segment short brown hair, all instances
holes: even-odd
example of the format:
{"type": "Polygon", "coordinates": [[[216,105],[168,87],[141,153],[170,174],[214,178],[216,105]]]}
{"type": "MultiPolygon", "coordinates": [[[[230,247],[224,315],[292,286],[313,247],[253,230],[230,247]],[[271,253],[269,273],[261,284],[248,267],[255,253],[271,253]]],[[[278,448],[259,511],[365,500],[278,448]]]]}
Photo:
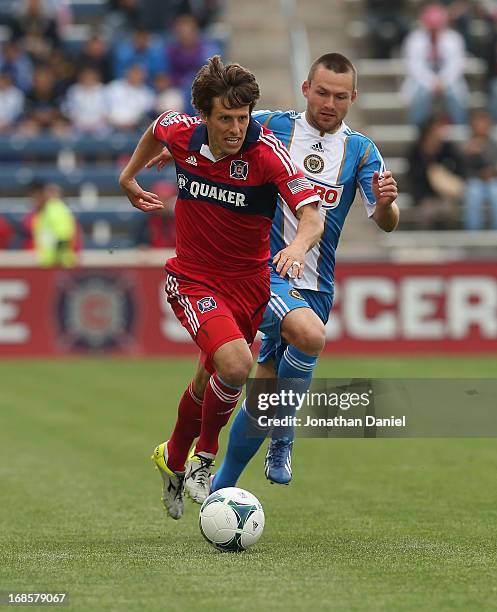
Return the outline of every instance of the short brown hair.
{"type": "Polygon", "coordinates": [[[238,108],[249,105],[251,113],[260,95],[260,91],[254,75],[249,71],[236,63],[224,65],[219,55],[208,59],[208,63],[199,70],[192,84],[192,104],[202,114],[209,116],[212,110],[214,97],[219,97],[226,108],[238,108]]]}
{"type": "Polygon", "coordinates": [[[310,84],[318,67],[321,66],[338,74],[351,73],[353,76],[353,90],[357,89],[357,70],[351,61],[343,55],[338,53],[330,53],[323,55],[313,62],[310,68],[307,80],[309,84],[310,84]]]}

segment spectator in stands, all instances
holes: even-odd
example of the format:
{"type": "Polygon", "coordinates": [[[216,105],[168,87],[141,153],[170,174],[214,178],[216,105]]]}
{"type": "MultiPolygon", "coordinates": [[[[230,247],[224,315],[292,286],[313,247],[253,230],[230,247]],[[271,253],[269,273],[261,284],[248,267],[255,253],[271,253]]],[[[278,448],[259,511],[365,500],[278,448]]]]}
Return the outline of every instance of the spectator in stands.
{"type": "Polygon", "coordinates": [[[81,133],[85,134],[104,135],[109,129],[106,90],[99,73],[92,67],[85,67],[80,71],[77,82],[68,89],[63,108],[64,113],[71,121],[76,130],[81,133]]]}
{"type": "Polygon", "coordinates": [[[448,5],[448,10],[450,22],[455,29],[461,33],[465,40],[467,50],[469,54],[483,59],[487,58],[491,47],[495,44],[495,26],[493,22],[491,11],[487,7],[484,2],[471,0],[457,0],[448,5]]]}
{"type": "Polygon", "coordinates": [[[33,242],[40,265],[46,267],[60,266],[65,267],[71,267],[76,264],[77,254],[77,228],[75,219],[71,211],[62,199],[60,188],[55,185],[48,185],[38,182],[33,182],[30,191],[34,206],[34,214],[32,218],[33,242]]]}
{"type": "Polygon", "coordinates": [[[56,90],[58,94],[63,95],[67,91],[68,87],[75,82],[76,72],[74,63],[63,50],[62,48],[56,48],[50,54],[47,63],[47,65],[53,73],[56,84],[56,90]]]}
{"type": "Polygon", "coordinates": [[[0,71],[9,73],[13,79],[13,84],[26,94],[32,86],[33,74],[33,65],[31,60],[28,55],[24,52],[17,41],[13,40],[9,40],[4,45],[0,57],[0,71]]]}
{"type": "Polygon", "coordinates": [[[374,0],[367,0],[366,5],[366,17],[374,56],[377,58],[389,58],[395,55],[409,30],[409,23],[407,18],[408,8],[408,1],[406,0],[374,0]]]}
{"type": "Polygon", "coordinates": [[[18,16],[13,19],[11,26],[13,39],[21,41],[23,47],[30,56],[35,62],[46,61],[52,49],[60,46],[60,40],[56,21],[46,14],[41,0],[25,0],[22,10],[18,16]]]}
{"type": "Polygon", "coordinates": [[[23,111],[24,103],[24,93],[13,85],[11,75],[5,72],[0,72],[0,133],[10,132],[21,115],[23,111]]]}
{"type": "Polygon", "coordinates": [[[464,204],[464,228],[472,230],[484,229],[484,215],[485,205],[489,204],[491,216],[491,229],[497,229],[497,144],[492,135],[492,118],[486,111],[480,110],[472,113],[470,121],[472,133],[471,138],[464,144],[466,185],[464,204]]]}
{"type": "Polygon", "coordinates": [[[61,113],[60,108],[61,99],[56,89],[56,83],[53,73],[48,66],[39,65],[35,70],[32,90],[27,93],[25,111],[21,126],[22,131],[28,134],[36,134],[42,131],[51,131],[55,133],[66,133],[68,129],[68,124],[61,113]]]}
{"type": "Polygon", "coordinates": [[[206,61],[208,57],[215,55],[217,51],[212,43],[210,43],[201,36],[197,22],[191,15],[184,14],[177,18],[174,25],[175,40],[167,45],[166,52],[170,68],[170,72],[173,85],[183,91],[185,99],[185,112],[190,112],[191,107],[190,96],[191,83],[198,70],[206,61]]]}
{"type": "Polygon", "coordinates": [[[135,230],[135,234],[134,241],[136,246],[156,248],[175,248],[176,244],[176,236],[174,210],[177,193],[177,185],[166,181],[159,181],[152,186],[152,191],[160,197],[165,207],[159,211],[139,216],[135,230]]]}
{"type": "Polygon", "coordinates": [[[136,130],[141,129],[142,123],[155,106],[155,92],[145,84],[145,73],[141,66],[135,65],[129,68],[124,79],[115,80],[106,86],[106,92],[108,103],[108,120],[115,129],[122,130],[136,130]]]}
{"type": "Polygon", "coordinates": [[[447,26],[447,11],[441,4],[430,4],[423,9],[420,16],[420,26],[410,33],[405,40],[406,78],[403,88],[404,95],[409,105],[410,122],[421,126],[433,112],[435,103],[442,103],[452,122],[463,125],[466,121],[466,109],[467,87],[463,76],[465,64],[465,42],[460,34],[447,26]]]}
{"type": "Polygon", "coordinates": [[[158,115],[167,110],[172,110],[180,112],[184,112],[184,97],[182,92],[178,89],[171,86],[171,81],[168,75],[164,74],[158,74],[155,80],[154,85],[156,96],[155,110],[158,115]]]}
{"type": "Polygon", "coordinates": [[[45,13],[56,21],[58,32],[62,37],[66,32],[68,27],[73,21],[73,16],[69,0],[43,0],[43,6],[45,13]]]}
{"type": "Polygon", "coordinates": [[[191,14],[202,29],[208,26],[216,17],[219,13],[222,5],[222,0],[183,0],[181,12],[191,14]]]}
{"type": "Polygon", "coordinates": [[[409,169],[410,191],[413,197],[418,227],[422,229],[452,229],[456,227],[459,214],[459,204],[464,192],[464,183],[461,178],[464,166],[460,152],[454,144],[446,140],[446,122],[438,118],[431,118],[420,130],[418,138],[408,155],[409,169]]]}
{"type": "Polygon", "coordinates": [[[466,42],[466,47],[470,55],[482,59],[486,65],[484,89],[488,96],[488,108],[492,115],[494,121],[497,121],[497,3],[493,0],[485,2],[470,0],[457,0],[448,6],[451,21],[456,29],[461,33],[466,42]]]}
{"type": "Polygon", "coordinates": [[[9,248],[12,242],[14,235],[14,231],[11,225],[5,217],[0,214],[0,250],[4,250],[9,248]]]}
{"type": "MultiPolygon", "coordinates": [[[[24,216],[20,224],[18,224],[17,230],[20,235],[21,239],[21,248],[27,250],[34,250],[33,227],[34,219],[36,213],[34,207],[24,216]]],[[[34,202],[34,196],[33,199],[34,202]]]]}
{"type": "Polygon", "coordinates": [[[110,82],[113,78],[112,65],[108,48],[107,43],[103,37],[95,33],[87,41],[79,57],[78,65],[80,68],[88,66],[97,70],[101,76],[104,83],[110,82]]]}
{"type": "Polygon", "coordinates": [[[121,36],[126,34],[133,29],[135,25],[141,21],[141,8],[142,0],[108,0],[109,12],[107,20],[107,25],[111,33],[113,40],[117,41],[121,36]]]}
{"type": "Polygon", "coordinates": [[[148,84],[152,84],[156,76],[159,74],[167,72],[168,67],[161,43],[151,36],[150,32],[140,26],[133,30],[131,39],[127,38],[117,42],[114,48],[114,78],[118,79],[123,78],[129,67],[133,65],[140,65],[145,72],[148,84]]]}
{"type": "Polygon", "coordinates": [[[494,123],[497,122],[497,5],[490,20],[493,30],[493,36],[486,48],[486,56],[482,58],[486,61],[486,86],[488,94],[488,109],[492,116],[494,123]]]}

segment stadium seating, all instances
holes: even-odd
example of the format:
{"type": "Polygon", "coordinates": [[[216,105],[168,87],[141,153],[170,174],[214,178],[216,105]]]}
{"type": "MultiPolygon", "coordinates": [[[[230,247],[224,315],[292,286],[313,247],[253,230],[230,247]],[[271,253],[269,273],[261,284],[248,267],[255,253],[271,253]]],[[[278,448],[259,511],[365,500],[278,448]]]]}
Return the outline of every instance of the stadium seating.
{"type": "MultiPolygon", "coordinates": [[[[358,117],[364,131],[376,142],[385,158],[386,166],[393,171],[399,184],[400,195],[398,202],[403,211],[401,228],[407,229],[415,227],[413,220],[416,214],[407,179],[409,168],[407,154],[418,133],[417,128],[407,123],[407,107],[399,93],[405,74],[405,67],[402,58],[376,59],[371,58],[370,35],[366,21],[365,0],[346,0],[346,8],[349,19],[347,29],[349,44],[353,48],[359,75],[359,86],[360,94],[357,104],[358,117]]],[[[466,62],[465,75],[470,91],[468,109],[484,108],[487,101],[484,83],[486,68],[485,64],[481,59],[468,55],[466,62]]],[[[448,126],[447,139],[456,142],[463,142],[469,132],[468,127],[448,126]]],[[[418,0],[412,0],[409,4],[411,21],[414,25],[418,13],[423,3],[418,0]]],[[[452,235],[452,243],[458,240],[452,235]]],[[[465,237],[461,235],[461,243],[465,241],[465,237]]],[[[497,138],[497,127],[493,135],[497,138]]],[[[388,238],[393,244],[396,239],[388,238]]]]}
{"type": "MultiPolygon", "coordinates": [[[[155,115],[155,110],[137,132],[107,132],[94,136],[82,135],[75,133],[61,136],[48,132],[35,136],[26,136],[19,131],[0,134],[0,214],[12,222],[17,227],[30,208],[28,189],[31,182],[37,180],[56,183],[63,189],[64,196],[75,213],[84,234],[84,244],[86,248],[104,248],[133,246],[133,232],[135,221],[140,213],[133,208],[118,186],[119,173],[133,151],[141,134],[141,130],[155,115]]],[[[70,22],[66,23],[60,33],[63,47],[68,56],[76,61],[79,53],[85,43],[96,30],[112,44],[112,17],[109,13],[110,3],[106,0],[68,0],[67,4],[71,15],[70,22]]],[[[0,43],[10,36],[8,24],[18,9],[18,0],[0,0],[0,43]]],[[[139,176],[144,189],[152,189],[156,181],[175,181],[175,176],[173,168],[165,168],[159,176],[156,171],[145,171],[139,176]]],[[[224,51],[227,43],[227,30],[221,26],[211,26],[208,35],[218,50],[224,51]]],[[[171,33],[165,29],[160,35],[164,42],[170,39],[171,33]]],[[[20,234],[13,246],[18,247],[23,239],[20,234]]]]}
{"type": "Polygon", "coordinates": [[[140,135],[136,133],[116,133],[112,134],[104,134],[100,137],[84,135],[72,134],[62,137],[47,134],[42,136],[26,137],[19,134],[9,135],[0,135],[0,157],[6,159],[21,159],[28,156],[34,156],[45,159],[55,158],[63,151],[69,150],[76,155],[98,156],[109,155],[116,156],[132,152],[140,135]]]}
{"type": "Polygon", "coordinates": [[[108,9],[108,4],[107,0],[69,0],[69,4],[73,19],[77,23],[81,23],[98,22],[103,17],[104,17],[108,9]]]}

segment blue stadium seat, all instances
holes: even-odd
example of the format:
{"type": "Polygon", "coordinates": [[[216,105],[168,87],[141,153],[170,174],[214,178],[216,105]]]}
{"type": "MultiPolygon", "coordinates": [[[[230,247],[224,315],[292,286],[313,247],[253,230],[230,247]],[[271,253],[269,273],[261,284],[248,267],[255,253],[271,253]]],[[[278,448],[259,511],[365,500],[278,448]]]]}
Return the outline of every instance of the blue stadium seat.
{"type": "MultiPolygon", "coordinates": [[[[0,165],[0,197],[4,197],[16,195],[24,195],[31,182],[35,180],[58,184],[68,193],[78,193],[82,183],[92,183],[100,192],[111,193],[119,193],[120,189],[118,183],[120,169],[115,163],[86,164],[79,166],[73,170],[65,172],[57,168],[54,164],[40,163],[33,164],[21,163],[12,163],[0,165]]],[[[166,180],[171,178],[172,169],[165,173],[161,173],[160,179],[155,171],[143,171],[139,177],[140,184],[146,189],[150,189],[157,180],[166,180]]]]}
{"type": "Polygon", "coordinates": [[[115,156],[126,153],[132,153],[142,133],[131,134],[121,133],[105,134],[101,137],[71,135],[63,138],[50,135],[27,137],[18,134],[12,135],[0,135],[0,157],[6,160],[20,158],[26,155],[32,155],[46,159],[55,158],[61,150],[68,149],[77,154],[84,155],[106,155],[115,156]]]}
{"type": "MultiPolygon", "coordinates": [[[[76,211],[75,216],[82,231],[84,248],[93,249],[128,248],[134,246],[134,231],[141,213],[131,207],[127,211],[76,211]],[[99,231],[102,225],[106,225],[106,232],[99,231]]],[[[8,221],[17,232],[17,236],[10,248],[22,248],[21,223],[28,211],[24,210],[15,212],[2,212],[2,216],[8,221]]]]}
{"type": "Polygon", "coordinates": [[[87,21],[93,21],[98,20],[108,12],[108,5],[106,0],[69,0],[69,4],[73,17],[76,22],[87,21]]]}

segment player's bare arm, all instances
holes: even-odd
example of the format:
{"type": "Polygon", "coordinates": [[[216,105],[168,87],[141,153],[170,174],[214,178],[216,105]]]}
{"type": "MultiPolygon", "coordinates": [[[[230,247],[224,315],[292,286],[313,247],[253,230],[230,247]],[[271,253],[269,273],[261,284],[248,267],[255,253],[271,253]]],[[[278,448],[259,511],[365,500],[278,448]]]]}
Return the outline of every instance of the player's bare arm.
{"type": "Polygon", "coordinates": [[[297,211],[297,215],[299,222],[295,238],[290,245],[278,252],[273,258],[273,262],[276,266],[276,272],[283,278],[288,272],[292,278],[302,278],[305,264],[305,255],[320,239],[324,230],[324,224],[318,209],[313,205],[305,205],[297,211]]]}
{"type": "Polygon", "coordinates": [[[150,169],[156,166],[158,171],[162,169],[169,163],[173,161],[173,157],[165,146],[160,153],[152,158],[146,165],[146,168],[150,169]]]}
{"type": "Polygon", "coordinates": [[[381,174],[378,172],[374,172],[372,180],[372,190],[376,200],[376,208],[372,217],[378,226],[386,232],[391,232],[397,227],[399,220],[399,210],[396,201],[398,194],[396,181],[390,171],[386,171],[381,174]]]}
{"type": "Polygon", "coordinates": [[[155,211],[165,207],[157,195],[154,193],[143,190],[136,180],[136,176],[146,165],[148,161],[159,153],[162,148],[162,144],[156,140],[153,134],[153,126],[151,125],[142,136],[131,158],[122,172],[119,179],[119,183],[121,187],[134,207],[145,212],[155,211]]]}

